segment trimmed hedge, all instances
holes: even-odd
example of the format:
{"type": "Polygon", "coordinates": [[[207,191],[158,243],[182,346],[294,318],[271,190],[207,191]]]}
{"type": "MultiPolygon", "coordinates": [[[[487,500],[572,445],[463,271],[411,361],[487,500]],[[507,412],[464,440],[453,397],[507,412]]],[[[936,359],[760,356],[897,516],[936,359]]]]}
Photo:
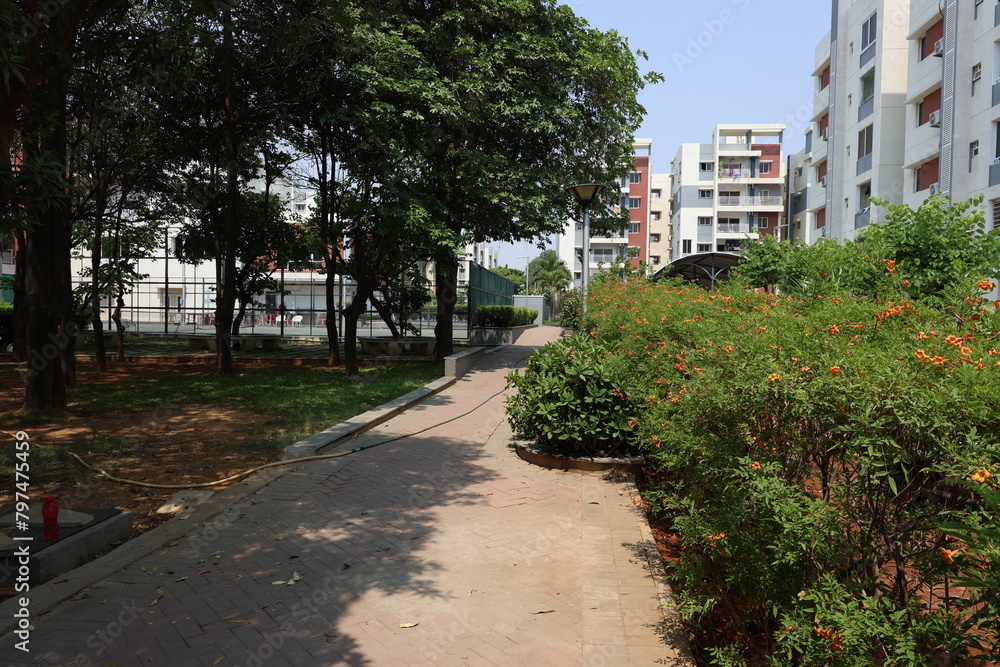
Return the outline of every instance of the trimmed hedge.
{"type": "Polygon", "coordinates": [[[506,328],[529,325],[533,323],[537,317],[539,310],[530,308],[501,305],[484,305],[476,309],[474,326],[506,328]]]}

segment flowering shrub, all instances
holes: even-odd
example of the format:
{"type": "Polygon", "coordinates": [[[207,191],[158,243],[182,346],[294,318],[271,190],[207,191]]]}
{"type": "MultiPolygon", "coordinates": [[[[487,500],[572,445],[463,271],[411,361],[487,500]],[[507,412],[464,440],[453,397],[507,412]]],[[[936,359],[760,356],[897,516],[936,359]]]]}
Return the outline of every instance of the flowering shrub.
{"type": "MultiPolygon", "coordinates": [[[[714,649],[718,664],[742,665],[765,656],[774,664],[843,665],[926,665],[949,657],[957,665],[997,658],[996,594],[966,596],[968,609],[945,598],[956,593],[949,587],[996,571],[996,542],[976,546],[977,557],[965,556],[979,534],[975,495],[947,480],[991,479],[1000,468],[1000,317],[993,306],[972,295],[941,308],[937,290],[934,303],[910,298],[900,266],[872,256],[866,272],[878,295],[820,294],[788,296],[750,292],[733,284],[716,291],[633,282],[594,286],[588,310],[594,339],[615,354],[607,363],[629,382],[624,388],[646,407],[636,414],[639,441],[657,481],[645,499],[648,506],[671,520],[682,541],[684,557],[673,573],[684,583],[679,608],[694,621],[710,610],[725,615],[739,641],[714,649]],[[973,526],[960,533],[945,534],[941,526],[973,526]]],[[[969,282],[963,294],[981,294],[986,288],[969,282]]]]}
{"type": "Polygon", "coordinates": [[[585,336],[580,334],[549,344],[531,356],[522,375],[516,369],[508,376],[509,384],[517,389],[517,393],[507,399],[506,406],[509,419],[515,431],[546,445],[589,456],[605,456],[626,451],[634,437],[632,428],[635,403],[621,388],[622,384],[607,362],[609,352],[585,336]]]}

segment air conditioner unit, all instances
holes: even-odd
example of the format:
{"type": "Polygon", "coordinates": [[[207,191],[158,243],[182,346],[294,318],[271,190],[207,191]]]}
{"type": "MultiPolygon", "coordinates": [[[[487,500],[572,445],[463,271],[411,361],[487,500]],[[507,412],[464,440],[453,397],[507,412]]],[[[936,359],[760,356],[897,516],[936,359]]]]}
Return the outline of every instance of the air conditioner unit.
{"type": "Polygon", "coordinates": [[[934,44],[933,55],[939,57],[943,56],[944,44],[944,40],[939,38],[934,44]]]}
{"type": "Polygon", "coordinates": [[[821,177],[819,182],[821,186],[822,187],[826,187],[827,182],[827,178],[828,177],[825,176],[821,177]]]}
{"type": "Polygon", "coordinates": [[[829,130],[828,128],[824,128],[820,134],[820,136],[825,142],[828,138],[828,134],[829,130]]]}
{"type": "Polygon", "coordinates": [[[930,185],[929,190],[929,196],[935,196],[939,191],[939,183],[934,183],[930,185]]]}
{"type": "Polygon", "coordinates": [[[941,115],[941,110],[937,110],[933,111],[929,114],[929,122],[931,127],[940,127],[941,115]]]}

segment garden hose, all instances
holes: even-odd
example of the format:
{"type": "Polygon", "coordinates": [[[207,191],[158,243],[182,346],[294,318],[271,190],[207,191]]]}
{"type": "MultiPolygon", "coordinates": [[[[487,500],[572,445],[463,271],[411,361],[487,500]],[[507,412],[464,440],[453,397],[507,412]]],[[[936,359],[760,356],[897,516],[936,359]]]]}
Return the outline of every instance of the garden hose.
{"type": "MultiPolygon", "coordinates": [[[[265,469],[275,467],[312,461],[338,458],[417,435],[437,427],[444,425],[473,413],[494,398],[506,391],[507,386],[491,395],[469,410],[456,416],[424,428],[415,432],[398,436],[385,440],[357,447],[353,449],[325,455],[318,455],[274,462],[258,466],[212,482],[180,484],[161,484],[138,481],[115,477],[101,468],[91,465],[73,452],[67,452],[83,465],[96,472],[107,480],[127,485],[158,489],[178,490],[203,488],[215,486],[233,481],[265,469]]],[[[515,366],[531,355],[527,355],[516,361],[515,366]]]]}

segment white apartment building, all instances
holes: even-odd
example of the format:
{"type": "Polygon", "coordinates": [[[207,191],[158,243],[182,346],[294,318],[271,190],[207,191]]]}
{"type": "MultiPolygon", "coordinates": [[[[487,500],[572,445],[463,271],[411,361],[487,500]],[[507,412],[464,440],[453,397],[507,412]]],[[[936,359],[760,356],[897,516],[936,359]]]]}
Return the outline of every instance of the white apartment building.
{"type": "Polygon", "coordinates": [[[672,227],[671,260],[694,254],[712,252],[739,252],[748,238],[755,239],[761,234],[770,234],[784,239],[785,215],[785,160],[783,154],[783,134],[786,128],[784,124],[729,124],[715,126],[711,143],[683,143],[672,161],[671,223],[672,227]]]}

